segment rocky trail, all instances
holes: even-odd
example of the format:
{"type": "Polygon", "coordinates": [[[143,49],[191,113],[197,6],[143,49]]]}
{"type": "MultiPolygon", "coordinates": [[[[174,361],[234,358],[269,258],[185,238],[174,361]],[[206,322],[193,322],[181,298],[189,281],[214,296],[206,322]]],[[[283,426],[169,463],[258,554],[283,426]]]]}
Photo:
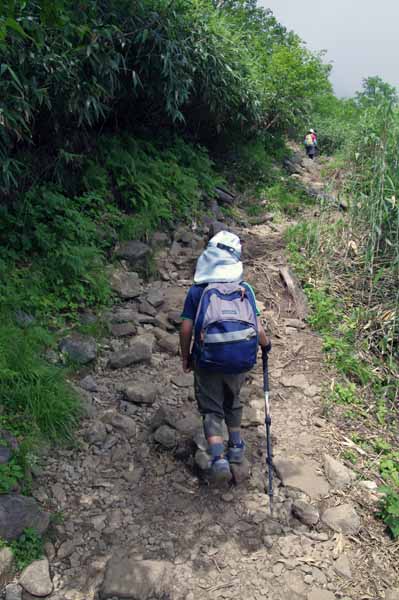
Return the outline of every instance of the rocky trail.
{"type": "MultiPolygon", "coordinates": [[[[43,471],[35,481],[33,495],[46,509],[57,514],[46,549],[51,578],[45,561],[33,564],[17,584],[7,587],[6,600],[47,596],[53,600],[114,600],[118,599],[209,600],[227,598],[251,600],[399,600],[396,546],[388,541],[380,545],[381,527],[373,517],[378,499],[375,483],[364,481],[345,465],[339,454],[351,443],[325,418],[322,399],[331,377],[323,365],[320,339],[307,327],[302,303],[287,289],[287,260],[284,250],[284,231],[289,223],[268,223],[235,227],[243,241],[246,279],[253,285],[273,342],[270,364],[275,476],[275,515],[271,519],[265,485],[267,481],[261,363],[249,375],[242,395],[245,400],[243,435],[248,447],[248,463],[235,471],[235,483],[223,489],[212,488],[201,468],[205,447],[194,399],[192,374],[183,375],[178,354],[179,313],[192,276],[194,263],[206,240],[206,228],[176,230],[173,241],[163,234],[153,237],[160,279],[145,285],[136,274],[138,263],[150,250],[137,242],[123,244],[118,252],[122,264],[109,275],[120,300],[106,316],[111,334],[96,348],[89,342],[73,336],[63,341],[63,351],[81,359],[98,357],[81,370],[78,381],[88,413],[81,425],[76,448],[54,452],[47,460],[43,471]]],[[[317,167],[303,162],[296,175],[321,188],[317,167]]]]}

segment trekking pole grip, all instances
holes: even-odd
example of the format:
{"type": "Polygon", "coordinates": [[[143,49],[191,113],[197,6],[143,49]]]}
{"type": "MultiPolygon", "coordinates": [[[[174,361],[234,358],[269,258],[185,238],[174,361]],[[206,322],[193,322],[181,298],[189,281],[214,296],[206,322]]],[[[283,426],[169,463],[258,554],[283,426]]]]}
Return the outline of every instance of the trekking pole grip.
{"type": "Polygon", "coordinates": [[[268,355],[271,349],[271,342],[269,342],[266,347],[262,347],[262,357],[263,371],[264,387],[264,391],[267,392],[269,391],[269,386],[268,365],[268,355]]]}

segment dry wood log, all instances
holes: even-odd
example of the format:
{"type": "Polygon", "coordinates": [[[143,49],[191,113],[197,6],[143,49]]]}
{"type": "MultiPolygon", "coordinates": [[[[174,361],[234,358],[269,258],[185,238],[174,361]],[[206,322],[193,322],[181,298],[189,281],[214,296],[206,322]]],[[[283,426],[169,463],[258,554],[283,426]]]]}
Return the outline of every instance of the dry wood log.
{"type": "Polygon", "coordinates": [[[217,196],[218,201],[222,203],[223,204],[233,204],[235,200],[236,197],[230,192],[222,188],[216,187],[215,189],[215,193],[217,196]]]}
{"type": "Polygon", "coordinates": [[[282,267],[279,271],[280,276],[286,288],[294,303],[296,311],[298,318],[302,320],[306,319],[308,312],[308,305],[306,297],[296,277],[288,267],[282,267]]]}

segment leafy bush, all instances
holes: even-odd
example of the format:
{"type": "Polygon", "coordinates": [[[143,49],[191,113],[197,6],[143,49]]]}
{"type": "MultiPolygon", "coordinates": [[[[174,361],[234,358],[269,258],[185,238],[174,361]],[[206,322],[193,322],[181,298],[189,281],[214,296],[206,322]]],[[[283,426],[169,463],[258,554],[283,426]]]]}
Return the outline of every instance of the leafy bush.
{"type": "Polygon", "coordinates": [[[378,515],[383,521],[394,539],[399,538],[399,493],[393,488],[389,486],[383,486],[379,489],[385,494],[380,504],[380,509],[378,515]]]}
{"type": "Polygon", "coordinates": [[[14,459],[5,464],[0,464],[0,494],[8,493],[16,488],[24,479],[25,474],[20,464],[14,459]]]}
{"type": "Polygon", "coordinates": [[[15,559],[17,570],[22,570],[31,563],[36,560],[43,558],[44,554],[43,541],[40,535],[32,528],[27,528],[16,541],[11,542],[10,546],[13,552],[15,559]]]}
{"type": "Polygon", "coordinates": [[[358,391],[356,385],[352,383],[345,385],[339,383],[335,383],[334,387],[331,393],[333,402],[340,404],[360,404],[361,402],[358,396],[358,391]]]}
{"type": "Polygon", "coordinates": [[[330,332],[334,331],[334,327],[338,330],[337,325],[341,316],[341,311],[336,298],[328,294],[326,291],[310,287],[305,288],[312,309],[312,313],[309,317],[309,323],[318,331],[330,332]]]}

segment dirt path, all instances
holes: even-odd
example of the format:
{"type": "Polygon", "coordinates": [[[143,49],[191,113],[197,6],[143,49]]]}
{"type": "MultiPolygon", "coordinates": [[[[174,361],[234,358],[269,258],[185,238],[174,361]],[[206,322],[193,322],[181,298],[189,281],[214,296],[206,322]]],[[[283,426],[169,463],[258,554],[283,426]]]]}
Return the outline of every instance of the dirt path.
{"type": "MultiPolygon", "coordinates": [[[[113,370],[107,364],[112,353],[131,344],[130,338],[110,338],[103,343],[101,355],[92,373],[97,390],[87,394],[90,416],[83,422],[77,449],[57,453],[49,460],[33,494],[62,516],[54,526],[54,544],[47,544],[55,589],[51,597],[57,600],[90,600],[96,598],[107,570],[108,597],[103,586],[103,597],[126,598],[122,583],[132,569],[125,559],[166,561],[148,564],[145,582],[155,578],[159,584],[158,592],[144,590],[146,583],[133,577],[129,591],[137,590],[137,598],[159,598],[179,600],[212,600],[218,598],[285,600],[349,600],[395,598],[384,593],[397,585],[393,554],[373,540],[374,523],[370,513],[376,499],[375,493],[355,481],[341,464],[330,463],[326,477],[324,453],[338,457],[343,439],[323,417],[323,393],[330,380],[323,367],[320,339],[299,319],[278,272],[287,262],[284,252],[283,232],[288,223],[241,228],[247,269],[245,278],[253,284],[272,333],[273,349],[270,359],[275,463],[279,477],[275,476],[275,519],[270,518],[265,486],[265,442],[260,364],[249,377],[244,393],[246,406],[244,434],[252,467],[250,479],[223,491],[211,488],[198,473],[193,462],[193,437],[199,426],[190,377],[182,377],[179,358],[176,354],[177,330],[170,325],[188,287],[192,260],[199,252],[198,243],[191,233],[160,254],[164,280],[151,285],[166,298],[153,317],[142,314],[138,334],[155,335],[158,341],[150,362],[113,370]],[[155,400],[148,395],[145,403],[126,402],[123,390],[129,382],[146,390],[158,386],[155,400]],[[158,567],[172,573],[171,584],[166,576],[159,578],[158,567]],[[154,431],[161,424],[164,436],[156,435],[162,443],[154,442],[154,431]],[[344,504],[343,514],[325,510],[344,504]],[[336,530],[330,528],[319,518],[322,514],[336,530]],[[160,329],[174,329],[165,335],[160,329]]],[[[114,307],[111,320],[121,320],[120,307],[114,307]]],[[[122,303],[137,313],[137,301],[122,303]]]]}

